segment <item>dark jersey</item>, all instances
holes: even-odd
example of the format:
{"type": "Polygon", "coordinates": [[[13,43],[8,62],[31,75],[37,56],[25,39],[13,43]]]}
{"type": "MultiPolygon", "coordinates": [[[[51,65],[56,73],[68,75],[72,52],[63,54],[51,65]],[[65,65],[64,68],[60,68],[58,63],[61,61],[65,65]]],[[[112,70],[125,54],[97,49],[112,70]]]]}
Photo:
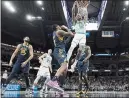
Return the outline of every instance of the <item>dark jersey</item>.
{"type": "Polygon", "coordinates": [[[18,56],[17,61],[22,63],[22,62],[26,61],[29,57],[29,44],[25,46],[22,44],[21,43],[20,48],[18,54],[18,56]]]}
{"type": "Polygon", "coordinates": [[[65,48],[65,42],[64,37],[57,37],[55,33],[53,37],[55,48],[65,48]]]}

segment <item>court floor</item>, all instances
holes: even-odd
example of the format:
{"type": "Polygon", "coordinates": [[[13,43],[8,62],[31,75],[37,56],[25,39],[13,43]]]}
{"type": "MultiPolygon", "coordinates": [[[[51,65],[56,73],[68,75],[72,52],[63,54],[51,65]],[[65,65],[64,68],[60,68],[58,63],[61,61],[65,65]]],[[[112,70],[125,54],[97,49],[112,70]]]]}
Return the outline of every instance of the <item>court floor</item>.
{"type": "MultiPolygon", "coordinates": [[[[67,93],[62,96],[58,94],[58,93],[54,91],[50,91],[46,94],[40,93],[39,91],[26,94],[25,95],[25,91],[19,91],[21,92],[15,91],[6,91],[4,95],[2,95],[2,98],[13,97],[13,98],[15,97],[19,98],[17,97],[21,98],[30,97],[28,98],[34,97],[32,98],[37,97],[43,97],[41,98],[48,97],[55,97],[53,98],[62,97],[60,98],[64,97],[68,97],[70,98],[75,97],[76,97],[76,98],[80,96],[78,96],[77,91],[68,91],[64,92],[67,93]]],[[[113,92],[105,91],[100,91],[102,92],[98,91],[90,92],[92,91],[88,92],[86,93],[88,94],[83,94],[79,97],[87,98],[96,98],[94,97],[101,98],[114,98],[112,97],[117,98],[122,98],[120,97],[125,98],[129,98],[129,92],[125,91],[127,92],[122,92],[118,91],[118,92],[113,91],[115,92],[111,91],[113,92]]]]}

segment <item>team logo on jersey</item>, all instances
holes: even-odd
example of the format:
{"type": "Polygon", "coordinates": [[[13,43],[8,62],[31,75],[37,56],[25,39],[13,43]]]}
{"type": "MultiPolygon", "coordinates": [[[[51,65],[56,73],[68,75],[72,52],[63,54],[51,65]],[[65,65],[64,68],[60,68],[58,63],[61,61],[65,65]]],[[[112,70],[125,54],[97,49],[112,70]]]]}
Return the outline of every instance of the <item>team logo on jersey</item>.
{"type": "Polygon", "coordinates": [[[21,48],[20,54],[22,55],[26,55],[26,48],[21,48]]]}
{"type": "Polygon", "coordinates": [[[62,37],[58,37],[60,41],[63,41],[64,38],[62,37]]]}

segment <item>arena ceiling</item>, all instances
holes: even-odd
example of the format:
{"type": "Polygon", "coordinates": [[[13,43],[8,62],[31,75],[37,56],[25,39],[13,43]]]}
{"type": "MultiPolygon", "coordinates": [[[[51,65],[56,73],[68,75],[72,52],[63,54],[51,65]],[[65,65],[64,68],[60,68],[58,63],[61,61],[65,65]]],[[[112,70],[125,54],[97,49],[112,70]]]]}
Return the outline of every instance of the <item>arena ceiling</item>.
{"type": "MultiPolygon", "coordinates": [[[[64,24],[64,19],[63,21],[64,16],[62,16],[62,13],[60,9],[62,9],[58,2],[60,1],[52,0],[45,0],[42,5],[39,5],[35,2],[37,1],[24,0],[18,1],[14,0],[16,1],[10,1],[14,7],[16,11],[16,13],[11,13],[5,6],[4,1],[2,1],[2,8],[1,12],[2,16],[1,20],[2,22],[2,42],[10,44],[16,44],[16,42],[20,42],[24,36],[29,36],[31,39],[32,43],[39,45],[44,48],[47,47],[51,47],[52,43],[52,36],[48,36],[52,34],[52,30],[51,30],[50,26],[55,23],[58,24],[64,24]],[[32,15],[36,17],[40,17],[43,18],[38,20],[32,21],[28,21],[25,16],[29,14],[32,15]],[[44,10],[42,8],[43,6],[44,10]]],[[[89,42],[93,49],[94,50],[98,51],[99,50],[105,50],[99,48],[112,48],[112,46],[115,46],[116,49],[119,42],[124,46],[122,47],[129,46],[129,42],[128,37],[129,39],[129,32],[128,34],[129,28],[129,22],[127,21],[125,21],[123,22],[124,19],[129,16],[129,6],[124,5],[124,1],[117,1],[117,2],[110,0],[110,6],[107,10],[107,13],[104,20],[100,31],[92,32],[94,37],[90,38],[89,42]],[[109,42],[108,40],[102,40],[98,37],[96,36],[99,36],[101,32],[101,30],[113,30],[119,34],[121,34],[121,36],[120,41],[119,41],[115,43],[114,44],[109,42]],[[99,43],[102,43],[99,41],[103,41],[103,43],[106,43],[107,46],[103,47],[100,46],[104,45],[99,43]],[[123,31],[122,32],[122,33],[119,32],[123,31]]],[[[101,0],[97,1],[93,1],[91,0],[91,2],[88,8],[89,16],[89,18],[96,17],[98,15],[101,4],[101,0]]],[[[68,9],[70,14],[71,14],[71,10],[73,2],[72,0],[67,2],[68,9]]]]}

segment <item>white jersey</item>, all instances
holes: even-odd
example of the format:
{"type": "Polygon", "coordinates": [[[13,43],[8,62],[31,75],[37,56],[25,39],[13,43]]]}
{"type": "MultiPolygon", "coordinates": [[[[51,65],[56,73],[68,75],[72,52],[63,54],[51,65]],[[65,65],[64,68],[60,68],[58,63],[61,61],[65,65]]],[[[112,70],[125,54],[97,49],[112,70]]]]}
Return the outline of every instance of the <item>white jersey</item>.
{"type": "Polygon", "coordinates": [[[76,34],[85,34],[86,32],[86,26],[83,20],[79,21],[77,21],[75,25],[74,27],[73,25],[73,29],[75,29],[76,34]]]}
{"type": "Polygon", "coordinates": [[[49,68],[51,65],[52,57],[50,55],[46,54],[45,55],[45,56],[41,62],[41,65],[38,71],[37,76],[41,76],[45,77],[46,76],[50,76],[50,73],[49,68]]]}
{"type": "Polygon", "coordinates": [[[7,73],[3,73],[3,74],[2,78],[7,79],[8,75],[7,73]]]}
{"type": "Polygon", "coordinates": [[[41,62],[41,66],[48,67],[51,65],[52,57],[50,55],[46,54],[46,55],[41,62]]]}

